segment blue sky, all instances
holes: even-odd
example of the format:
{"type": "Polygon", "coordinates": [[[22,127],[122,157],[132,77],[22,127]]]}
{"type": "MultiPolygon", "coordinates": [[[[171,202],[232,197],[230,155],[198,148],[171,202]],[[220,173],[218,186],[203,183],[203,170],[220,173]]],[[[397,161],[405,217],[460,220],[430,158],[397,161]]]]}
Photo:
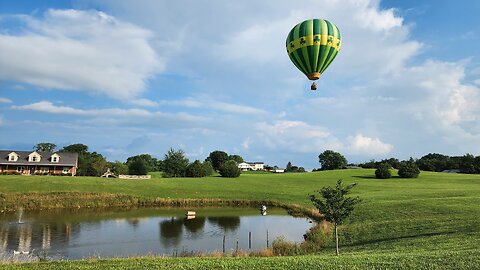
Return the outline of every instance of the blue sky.
{"type": "Polygon", "coordinates": [[[125,161],[128,156],[145,153],[161,158],[169,148],[183,149],[191,160],[204,159],[211,151],[220,150],[243,156],[247,161],[262,161],[271,165],[284,166],[288,162],[311,169],[318,166],[318,154],[327,149],[339,151],[351,162],[360,162],[372,159],[420,157],[430,152],[452,155],[480,154],[480,36],[480,1],[409,1],[391,0],[219,1],[166,1],[86,0],[64,1],[0,1],[0,149],[28,150],[38,142],[53,142],[60,147],[81,142],[110,159],[125,161]],[[314,17],[329,19],[338,26],[342,34],[343,46],[338,56],[319,81],[319,91],[309,91],[309,82],[290,62],[284,48],[286,34],[297,22],[314,17]]]}

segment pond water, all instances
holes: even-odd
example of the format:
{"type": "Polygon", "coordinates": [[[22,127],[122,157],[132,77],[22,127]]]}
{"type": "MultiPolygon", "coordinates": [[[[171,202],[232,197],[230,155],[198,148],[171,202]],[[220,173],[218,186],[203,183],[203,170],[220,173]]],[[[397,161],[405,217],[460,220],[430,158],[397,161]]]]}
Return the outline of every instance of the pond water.
{"type": "Polygon", "coordinates": [[[242,250],[259,250],[271,245],[274,239],[281,237],[291,241],[299,242],[303,240],[303,235],[312,225],[308,218],[296,218],[288,215],[284,209],[269,208],[263,217],[258,209],[248,208],[195,208],[196,216],[190,219],[184,215],[188,209],[170,208],[141,208],[139,209],[65,210],[7,213],[0,214],[0,253],[13,253],[13,251],[29,251],[51,259],[79,259],[93,257],[125,257],[141,255],[157,255],[176,256],[182,253],[223,251],[223,241],[225,237],[225,251],[230,252],[236,250],[238,240],[238,248],[242,250]]]}

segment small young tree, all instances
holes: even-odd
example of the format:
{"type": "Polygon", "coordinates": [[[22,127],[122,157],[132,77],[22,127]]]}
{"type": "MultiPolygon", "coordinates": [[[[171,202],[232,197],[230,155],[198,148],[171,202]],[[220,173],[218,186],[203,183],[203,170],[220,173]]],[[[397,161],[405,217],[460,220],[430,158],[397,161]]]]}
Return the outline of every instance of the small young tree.
{"type": "Polygon", "coordinates": [[[398,173],[399,177],[404,178],[417,178],[420,173],[420,171],[417,165],[413,160],[414,159],[411,159],[407,161],[403,161],[400,163],[398,173]]]}
{"type": "Polygon", "coordinates": [[[232,160],[228,160],[230,161],[225,162],[220,168],[219,172],[222,177],[226,177],[233,178],[239,177],[241,172],[236,162],[232,160]]]}
{"type": "Polygon", "coordinates": [[[356,184],[354,183],[350,185],[346,186],[342,186],[342,180],[338,180],[335,188],[329,187],[323,187],[319,192],[321,196],[318,198],[314,195],[310,195],[310,199],[327,221],[333,223],[334,227],[335,240],[336,246],[336,255],[339,256],[339,249],[338,226],[343,224],[346,218],[351,214],[354,209],[354,206],[361,201],[358,197],[353,198],[351,197],[345,197],[356,184]]]}
{"type": "Polygon", "coordinates": [[[181,149],[177,151],[172,148],[165,155],[165,157],[163,163],[163,167],[164,174],[163,172],[164,177],[181,177],[185,176],[186,169],[189,163],[189,160],[185,157],[184,153],[181,149]]]}
{"type": "Polygon", "coordinates": [[[390,165],[389,163],[383,163],[379,164],[375,172],[375,174],[376,178],[381,179],[386,179],[391,178],[390,165]]]}

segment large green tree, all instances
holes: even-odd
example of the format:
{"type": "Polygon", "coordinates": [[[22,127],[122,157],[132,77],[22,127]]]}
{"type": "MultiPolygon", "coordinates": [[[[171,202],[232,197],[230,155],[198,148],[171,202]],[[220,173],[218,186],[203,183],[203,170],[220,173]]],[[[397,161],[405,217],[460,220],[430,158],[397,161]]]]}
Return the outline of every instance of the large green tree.
{"type": "Polygon", "coordinates": [[[229,160],[229,157],[227,153],[223,151],[222,151],[217,150],[210,153],[208,158],[206,159],[211,162],[214,169],[218,171],[223,164],[224,163],[229,160]]]}
{"type": "Polygon", "coordinates": [[[144,160],[140,159],[135,159],[137,160],[134,160],[128,164],[128,171],[129,175],[146,175],[148,171],[147,165],[146,165],[144,160]]]}
{"type": "Polygon", "coordinates": [[[67,152],[78,153],[78,164],[77,175],[86,176],[98,176],[102,175],[107,170],[108,164],[105,158],[100,154],[96,152],[88,152],[88,146],[83,144],[73,144],[63,147],[59,152],[67,152]]]}
{"type": "Polygon", "coordinates": [[[230,155],[228,158],[229,160],[233,160],[238,163],[243,163],[244,161],[244,159],[239,155],[234,154],[236,155],[230,155]]]}
{"type": "Polygon", "coordinates": [[[189,160],[186,158],[183,150],[174,150],[172,147],[165,155],[163,163],[163,175],[166,177],[181,177],[185,176],[187,166],[189,165],[189,160]]]}
{"type": "Polygon", "coordinates": [[[347,161],[345,157],[339,153],[331,150],[326,150],[317,157],[319,157],[319,161],[321,165],[321,170],[332,170],[345,168],[347,165],[347,161]]]}
{"type": "Polygon", "coordinates": [[[342,225],[347,217],[351,214],[354,209],[355,205],[362,201],[357,197],[345,197],[356,184],[354,183],[350,185],[346,186],[343,185],[342,180],[338,180],[335,187],[324,187],[319,191],[320,197],[316,197],[315,195],[310,195],[310,199],[326,220],[334,225],[334,231],[336,247],[336,255],[339,256],[339,247],[338,226],[342,225]]]}
{"type": "Polygon", "coordinates": [[[142,154],[138,155],[127,158],[126,164],[128,165],[137,160],[141,160],[143,162],[147,169],[147,171],[160,171],[162,166],[162,161],[157,159],[153,157],[149,154],[142,154]]]}
{"type": "Polygon", "coordinates": [[[53,143],[38,143],[32,148],[36,151],[47,152],[52,152],[56,149],[57,145],[53,143]]]}

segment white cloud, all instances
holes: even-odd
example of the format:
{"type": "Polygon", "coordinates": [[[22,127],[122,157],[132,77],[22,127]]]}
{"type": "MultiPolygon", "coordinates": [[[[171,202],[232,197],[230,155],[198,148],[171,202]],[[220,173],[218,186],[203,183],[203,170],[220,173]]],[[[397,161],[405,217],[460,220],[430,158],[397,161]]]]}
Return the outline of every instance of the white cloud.
{"type": "Polygon", "coordinates": [[[180,100],[164,100],[159,102],[159,104],[164,105],[182,106],[192,108],[204,108],[222,112],[238,114],[263,114],[268,113],[264,110],[249,106],[236,104],[225,102],[215,100],[206,98],[202,99],[187,98],[180,100]]]}
{"type": "Polygon", "coordinates": [[[149,40],[154,36],[151,32],[133,24],[121,21],[105,13],[96,11],[64,10],[52,10],[45,11],[44,16],[39,19],[25,15],[16,18],[25,23],[25,29],[23,33],[11,34],[4,32],[0,35],[0,50],[3,54],[0,58],[0,80],[12,80],[33,85],[44,88],[51,88],[65,90],[87,91],[93,93],[101,93],[119,99],[123,99],[137,96],[145,89],[147,79],[164,68],[164,64],[151,46],[149,40]]]}
{"type": "Polygon", "coordinates": [[[379,138],[372,138],[361,135],[363,134],[358,134],[354,137],[350,137],[348,140],[350,144],[348,147],[347,152],[351,154],[370,156],[384,155],[390,153],[394,147],[390,144],[382,142],[379,138]]]}
{"type": "Polygon", "coordinates": [[[174,113],[170,113],[158,111],[150,111],[142,109],[122,109],[118,108],[98,109],[92,109],[88,110],[82,109],[78,109],[67,106],[57,106],[47,100],[27,105],[17,106],[12,106],[13,109],[22,110],[27,110],[53,114],[74,115],[88,117],[93,117],[96,124],[102,124],[117,125],[120,123],[124,123],[150,125],[164,124],[169,123],[165,128],[176,126],[179,124],[186,123],[198,124],[206,122],[207,118],[183,112],[174,113]]]}
{"type": "Polygon", "coordinates": [[[0,103],[12,103],[12,101],[10,99],[6,98],[1,98],[0,96],[0,103]]]}
{"type": "Polygon", "coordinates": [[[276,121],[272,124],[264,123],[266,122],[256,124],[255,128],[257,132],[257,137],[268,147],[274,149],[278,148],[295,152],[308,153],[315,153],[323,149],[331,149],[336,150],[342,147],[341,143],[328,131],[324,128],[310,125],[302,121],[298,121],[280,120],[281,121],[276,121]]]}

